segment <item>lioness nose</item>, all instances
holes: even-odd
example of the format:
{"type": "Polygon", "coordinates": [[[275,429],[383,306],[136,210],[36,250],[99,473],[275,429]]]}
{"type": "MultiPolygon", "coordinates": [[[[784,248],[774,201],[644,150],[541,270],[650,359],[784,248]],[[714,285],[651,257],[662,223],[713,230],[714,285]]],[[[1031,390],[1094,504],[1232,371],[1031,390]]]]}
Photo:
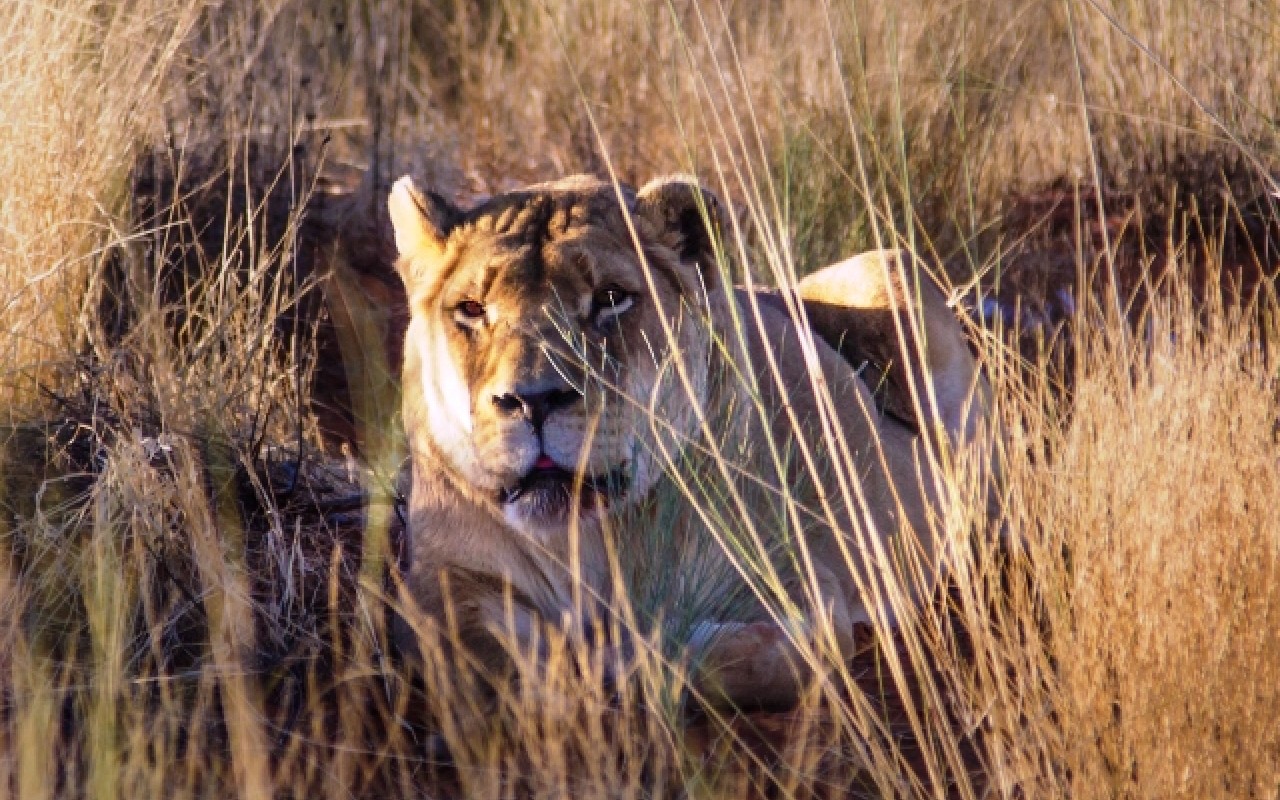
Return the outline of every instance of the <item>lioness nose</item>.
{"type": "Polygon", "coordinates": [[[493,396],[493,403],[501,410],[508,413],[521,412],[533,425],[536,429],[540,429],[547,417],[552,412],[571,405],[582,398],[582,394],[571,388],[558,387],[546,389],[542,388],[518,389],[514,392],[493,396]]]}

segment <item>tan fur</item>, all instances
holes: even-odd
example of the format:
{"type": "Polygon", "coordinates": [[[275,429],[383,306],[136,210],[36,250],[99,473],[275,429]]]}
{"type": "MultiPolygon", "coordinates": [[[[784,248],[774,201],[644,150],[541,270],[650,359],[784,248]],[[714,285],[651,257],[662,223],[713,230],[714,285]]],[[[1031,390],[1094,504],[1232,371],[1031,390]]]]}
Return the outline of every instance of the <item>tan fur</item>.
{"type": "MultiPolygon", "coordinates": [[[[792,638],[830,630],[841,653],[851,653],[853,624],[877,616],[890,621],[930,590],[944,559],[926,518],[935,494],[934,477],[912,424],[935,420],[953,442],[970,435],[985,407],[965,402],[982,379],[940,294],[887,253],[860,257],[812,275],[799,286],[815,337],[795,327],[782,296],[721,288],[705,220],[716,226],[719,206],[712,195],[683,177],[655,181],[636,192],[579,176],[502,195],[465,212],[401,179],[389,200],[410,306],[403,381],[404,419],[414,463],[409,523],[408,601],[419,613],[456,624],[462,641],[484,664],[502,664],[505,640],[531,642],[540,624],[581,631],[607,616],[614,590],[607,538],[633,543],[653,538],[652,497],[671,485],[671,465],[682,459],[711,475],[728,462],[724,480],[745,503],[745,523],[774,544],[786,535],[803,557],[779,559],[782,593],[801,614],[779,629],[765,601],[732,619],[700,619],[688,641],[696,687],[731,702],[787,703],[807,678],[792,638]],[[911,334],[912,315],[899,313],[910,348],[919,339],[934,391],[928,394],[919,368],[909,381],[902,372],[896,311],[917,310],[925,336],[911,334]],[[888,385],[886,407],[908,425],[882,415],[855,367],[871,360],[888,385]],[[790,506],[763,486],[795,486],[790,506]],[[814,377],[824,380],[832,401],[825,415],[814,377]],[[572,494],[576,481],[599,489],[572,494]],[[895,598],[886,587],[905,586],[895,598]]],[[[688,489],[675,523],[687,543],[708,538],[688,489]]],[[[679,571],[685,554],[649,554],[679,571]]],[[[412,625],[405,625],[402,640],[412,650],[412,625]]]]}

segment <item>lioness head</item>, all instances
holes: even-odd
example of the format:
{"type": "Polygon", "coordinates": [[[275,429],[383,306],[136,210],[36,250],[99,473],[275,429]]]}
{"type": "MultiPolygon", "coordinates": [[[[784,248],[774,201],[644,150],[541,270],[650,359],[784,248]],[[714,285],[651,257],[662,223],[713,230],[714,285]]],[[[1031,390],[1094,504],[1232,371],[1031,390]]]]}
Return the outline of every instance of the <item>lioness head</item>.
{"type": "Polygon", "coordinates": [[[716,219],[716,200],[693,182],[678,177],[653,181],[638,192],[580,175],[504,194],[466,211],[402,178],[388,200],[400,257],[397,267],[407,289],[411,319],[405,346],[405,424],[416,452],[428,451],[464,496],[494,512],[518,529],[534,533],[565,526],[575,511],[585,518],[644,496],[658,476],[657,436],[686,436],[695,424],[694,407],[705,399],[709,339],[698,319],[718,294],[719,280],[706,221],[716,219]]]}

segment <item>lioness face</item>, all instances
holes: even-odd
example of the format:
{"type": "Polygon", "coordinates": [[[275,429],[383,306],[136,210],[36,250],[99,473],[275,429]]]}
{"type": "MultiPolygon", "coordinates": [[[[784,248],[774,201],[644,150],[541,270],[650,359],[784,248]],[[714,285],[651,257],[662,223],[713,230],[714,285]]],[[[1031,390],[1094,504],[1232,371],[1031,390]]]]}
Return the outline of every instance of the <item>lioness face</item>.
{"type": "Polygon", "coordinates": [[[419,363],[420,372],[405,371],[421,394],[421,409],[406,404],[406,419],[415,412],[433,450],[454,472],[455,483],[518,529],[533,533],[563,528],[575,514],[582,520],[644,496],[658,476],[656,447],[671,448],[693,431],[695,406],[704,399],[708,338],[697,317],[705,311],[707,280],[686,246],[688,215],[672,224],[670,194],[625,196],[645,258],[638,254],[614,186],[579,177],[503,195],[465,213],[401,180],[390,201],[412,317],[406,340],[406,364],[419,363]],[[682,384],[672,363],[676,355],[694,367],[695,381],[682,384]]]}

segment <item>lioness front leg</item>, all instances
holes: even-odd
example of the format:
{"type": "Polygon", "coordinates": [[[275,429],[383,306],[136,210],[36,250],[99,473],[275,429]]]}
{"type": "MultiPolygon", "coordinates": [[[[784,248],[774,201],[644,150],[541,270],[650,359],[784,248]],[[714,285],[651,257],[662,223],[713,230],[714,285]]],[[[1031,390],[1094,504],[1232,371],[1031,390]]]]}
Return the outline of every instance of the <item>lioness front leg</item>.
{"type": "Polygon", "coordinates": [[[795,704],[803,691],[818,675],[824,659],[847,663],[856,653],[852,619],[834,576],[824,570],[819,578],[821,594],[830,599],[826,613],[820,617],[812,611],[792,625],[783,625],[773,621],[739,622],[703,622],[696,626],[689,644],[695,670],[692,676],[692,687],[700,699],[714,705],[726,702],[737,707],[787,708],[795,704]],[[825,635],[830,637],[826,647],[820,638],[825,635]]]}

